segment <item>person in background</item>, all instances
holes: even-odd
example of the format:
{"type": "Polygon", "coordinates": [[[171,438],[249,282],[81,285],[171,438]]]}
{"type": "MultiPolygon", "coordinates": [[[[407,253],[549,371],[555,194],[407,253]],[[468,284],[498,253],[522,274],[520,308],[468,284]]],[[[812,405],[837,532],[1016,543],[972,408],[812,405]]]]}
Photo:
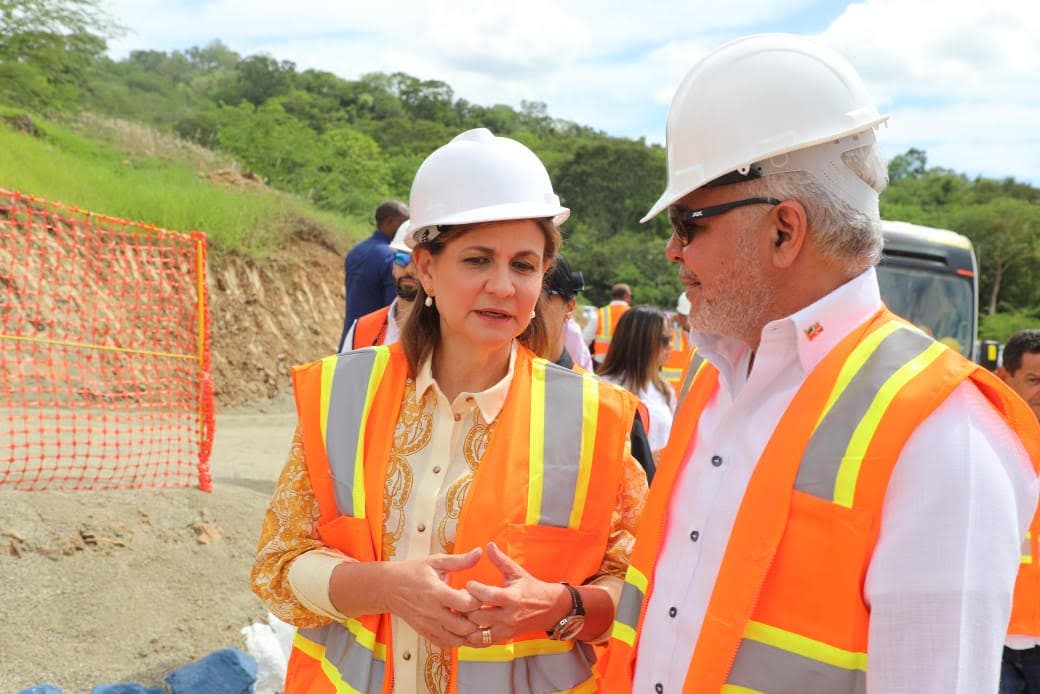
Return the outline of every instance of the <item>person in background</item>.
{"type": "Polygon", "coordinates": [[[1021,540],[1037,506],[1040,423],[1000,379],[921,333],[882,305],[875,268],[882,250],[878,196],[888,176],[873,133],[883,122],[861,78],[841,55],[810,38],[776,33],[739,38],[711,52],[693,66],[675,92],[667,123],[667,186],[643,221],[667,210],[673,231],[665,249],[691,302],[691,337],[701,364],[678,412],[642,518],[605,664],[602,688],[612,694],[740,691],[848,693],[979,694],[996,691],[1021,540]]]}
{"type": "Polygon", "coordinates": [[[631,392],[645,404],[649,412],[650,426],[648,437],[651,448],[655,453],[666,445],[673,420],[676,397],[672,386],[662,378],[661,368],[668,356],[672,342],[672,334],[663,312],[651,306],[636,306],[625,312],[619,320],[610,347],[598,372],[605,381],[621,386],[631,392]]]}
{"type": "MultiPolygon", "coordinates": [[[[584,289],[583,273],[574,271],[562,254],[558,254],[553,267],[545,276],[543,283],[544,300],[540,305],[549,341],[546,358],[563,368],[590,371],[572,358],[568,340],[567,326],[576,305],[576,294],[584,289]]],[[[652,482],[655,465],[647,434],[650,420],[647,408],[633,395],[626,390],[622,389],[625,394],[631,397],[637,413],[630,433],[631,453],[644,469],[648,483],[652,482]]]]}
{"type": "Polygon", "coordinates": [[[592,355],[594,361],[598,364],[602,363],[609,348],[618,321],[623,313],[629,309],[633,296],[629,285],[622,283],[616,283],[611,290],[611,300],[608,305],[600,307],[590,323],[594,323],[592,330],[594,335],[592,355]]]}
{"type": "Polygon", "coordinates": [[[409,221],[401,222],[390,245],[394,253],[392,271],[396,296],[390,305],[358,318],[345,335],[339,351],[393,343],[398,341],[400,330],[413,308],[419,287],[419,281],[416,276],[411,250],[404,242],[409,228],[409,221]]]}
{"type": "MultiPolygon", "coordinates": [[[[1019,570],[1015,586],[1011,615],[1002,658],[999,694],[1040,694],[1040,550],[1040,511],[1034,516],[1022,547],[1019,570]]],[[[1029,405],[1034,415],[1040,420],[1040,330],[1024,330],[1016,333],[1009,339],[1003,350],[1003,362],[996,374],[1029,405]]]]}
{"type": "Polygon", "coordinates": [[[683,374],[691,359],[693,348],[689,341],[689,323],[688,316],[690,309],[690,303],[684,292],[679,295],[670,327],[672,338],[668,356],[662,368],[662,376],[672,387],[677,394],[681,386],[683,374]]]}
{"type": "Polygon", "coordinates": [[[567,217],[541,161],[523,144],[481,128],[464,132],[428,156],[416,172],[411,189],[412,224],[408,239],[420,284],[415,306],[395,344],[345,352],[293,369],[299,423],[290,454],[265,515],[251,587],[277,617],[297,627],[285,688],[287,694],[334,691],[443,693],[593,691],[592,645],[608,637],[646,487],[645,475],[629,453],[629,432],[635,413],[630,398],[592,377],[546,361],[549,338],[536,306],[543,302],[543,278],[561,242],[558,227],[567,217]]]}
{"type": "Polygon", "coordinates": [[[410,217],[408,209],[401,201],[388,200],[381,203],[375,211],[376,228],[370,237],[355,245],[347,254],[344,261],[346,298],[344,324],[338,345],[342,350],[348,330],[358,318],[391,304],[396,295],[392,269],[394,251],[388,246],[399,226],[410,217]]]}

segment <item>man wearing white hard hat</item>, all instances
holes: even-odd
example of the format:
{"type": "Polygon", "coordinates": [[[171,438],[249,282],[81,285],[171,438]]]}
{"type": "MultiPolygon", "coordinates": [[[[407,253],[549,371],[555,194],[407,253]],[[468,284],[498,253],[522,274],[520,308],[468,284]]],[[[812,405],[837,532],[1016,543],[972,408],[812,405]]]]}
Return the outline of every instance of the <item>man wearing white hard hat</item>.
{"type": "Polygon", "coordinates": [[[666,248],[690,299],[691,334],[700,364],[674,422],[640,526],[605,665],[605,692],[780,692],[808,694],[847,692],[979,693],[995,691],[1021,542],[1037,502],[1038,424],[1002,382],[887,311],[880,298],[874,267],[881,251],[877,196],[886,183],[886,170],[874,143],[874,131],[883,121],[858,74],[842,56],[807,38],[776,34],[742,38],[713,51],[694,66],[677,89],[667,121],[668,186],[645,219],[667,210],[675,231],[666,248]]]}
{"type": "Polygon", "coordinates": [[[594,377],[549,362],[543,279],[562,241],[558,227],[567,217],[541,161],[522,143],[479,129],[464,132],[426,157],[414,177],[410,197],[411,223],[408,238],[421,287],[397,343],[345,352],[293,369],[300,426],[265,519],[253,575],[253,589],[277,615],[298,628],[288,668],[286,694],[336,691],[483,694],[595,691],[593,647],[609,636],[638,517],[646,492],[646,475],[630,453],[629,433],[636,415],[636,400],[594,377]]]}
{"type": "Polygon", "coordinates": [[[351,325],[343,339],[339,351],[394,343],[398,341],[401,328],[409,316],[418,293],[419,285],[411,251],[405,241],[410,222],[404,221],[399,226],[390,244],[390,248],[393,252],[392,271],[396,296],[390,305],[360,317],[351,325]]]}

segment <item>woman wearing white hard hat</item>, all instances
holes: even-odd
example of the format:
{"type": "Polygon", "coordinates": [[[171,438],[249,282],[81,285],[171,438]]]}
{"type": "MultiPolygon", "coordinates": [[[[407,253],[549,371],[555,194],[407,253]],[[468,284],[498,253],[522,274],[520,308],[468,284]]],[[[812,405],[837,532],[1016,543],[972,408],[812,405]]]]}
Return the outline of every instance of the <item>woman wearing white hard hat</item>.
{"type": "Polygon", "coordinates": [[[300,424],[293,450],[268,513],[254,572],[254,588],[276,615],[298,627],[286,685],[286,692],[355,690],[366,692],[502,692],[595,691],[592,644],[608,636],[647,482],[629,452],[628,434],[634,415],[632,399],[592,377],[550,364],[517,341],[539,349],[546,344],[544,325],[535,317],[544,275],[561,243],[557,225],[567,218],[541,162],[524,145],[480,129],[465,132],[427,157],[412,184],[409,241],[422,288],[398,344],[344,353],[294,370],[300,424]]]}

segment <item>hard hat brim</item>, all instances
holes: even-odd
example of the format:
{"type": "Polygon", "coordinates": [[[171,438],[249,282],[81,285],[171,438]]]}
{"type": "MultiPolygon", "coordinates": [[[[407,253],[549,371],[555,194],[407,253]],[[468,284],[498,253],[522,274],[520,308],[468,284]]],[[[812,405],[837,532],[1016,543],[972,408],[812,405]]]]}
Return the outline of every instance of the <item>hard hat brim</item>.
{"type": "Polygon", "coordinates": [[[557,204],[533,205],[529,202],[518,202],[491,206],[470,210],[438,218],[422,226],[410,230],[406,238],[406,244],[413,250],[421,238],[426,242],[438,236],[438,226],[446,226],[526,219],[550,219],[557,227],[569,218],[570,210],[557,204]]]}

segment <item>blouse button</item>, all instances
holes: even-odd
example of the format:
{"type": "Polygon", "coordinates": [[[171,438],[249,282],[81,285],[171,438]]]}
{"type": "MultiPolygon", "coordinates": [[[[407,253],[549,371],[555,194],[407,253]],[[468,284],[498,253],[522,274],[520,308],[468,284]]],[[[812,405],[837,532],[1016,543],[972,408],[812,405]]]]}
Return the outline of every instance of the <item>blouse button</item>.
{"type": "Polygon", "coordinates": [[[454,420],[456,421],[460,421],[462,415],[459,413],[455,413],[454,416],[454,420]]]}
{"type": "Polygon", "coordinates": [[[442,468],[438,465],[432,468],[432,472],[436,474],[439,474],[442,468]]]}
{"type": "Polygon", "coordinates": [[[417,527],[418,532],[422,533],[425,531],[426,527],[424,523],[419,523],[417,527]]]}
{"type": "Polygon", "coordinates": [[[410,651],[403,651],[402,656],[403,660],[408,661],[411,659],[411,655],[410,651]]]}

